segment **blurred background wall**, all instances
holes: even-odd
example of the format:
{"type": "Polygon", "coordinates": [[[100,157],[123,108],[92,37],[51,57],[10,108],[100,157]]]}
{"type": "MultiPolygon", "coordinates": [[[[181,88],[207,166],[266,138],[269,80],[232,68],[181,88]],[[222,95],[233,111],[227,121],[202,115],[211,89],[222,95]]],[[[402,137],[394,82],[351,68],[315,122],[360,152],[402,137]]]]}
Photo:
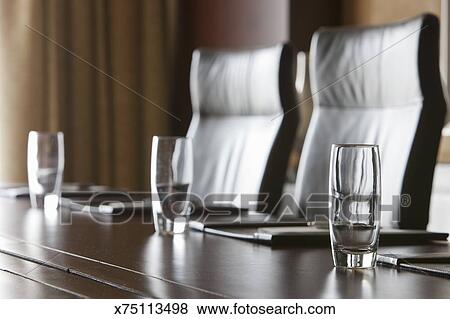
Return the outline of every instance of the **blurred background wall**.
{"type": "MultiPolygon", "coordinates": [[[[321,26],[368,25],[390,22],[425,12],[431,12],[440,16],[441,0],[432,0],[229,0],[0,0],[0,165],[0,182],[26,182],[26,143],[28,130],[63,130],[66,138],[66,181],[90,182],[132,189],[148,189],[150,140],[152,135],[185,134],[190,118],[189,75],[190,61],[193,49],[200,46],[209,46],[217,48],[244,48],[269,45],[290,40],[297,49],[308,52],[312,33],[321,26]]],[[[303,121],[297,144],[300,148],[311,109],[309,86],[305,83],[301,96],[303,121]]]]}
{"type": "Polygon", "coordinates": [[[65,181],[90,182],[129,188],[144,188],[147,182],[150,138],[154,134],[168,134],[171,122],[178,121],[172,116],[168,100],[170,79],[167,72],[170,59],[171,19],[173,8],[169,6],[171,0],[132,1],[114,0],[0,0],[0,7],[0,145],[0,182],[26,182],[26,148],[28,130],[63,131],[65,135],[66,154],[65,181]]]}

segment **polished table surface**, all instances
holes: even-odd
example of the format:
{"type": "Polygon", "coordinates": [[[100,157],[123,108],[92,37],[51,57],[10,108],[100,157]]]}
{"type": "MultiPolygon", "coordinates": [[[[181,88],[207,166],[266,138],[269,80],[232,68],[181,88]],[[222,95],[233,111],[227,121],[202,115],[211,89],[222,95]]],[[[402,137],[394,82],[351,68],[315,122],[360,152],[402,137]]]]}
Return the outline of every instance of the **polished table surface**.
{"type": "MultiPolygon", "coordinates": [[[[91,215],[83,212],[48,212],[30,209],[28,200],[0,199],[0,297],[55,298],[244,298],[450,298],[450,280],[442,278],[379,266],[374,270],[337,270],[333,268],[329,245],[271,247],[243,241],[195,232],[172,236],[161,236],[154,234],[148,216],[139,213],[120,217],[91,215]]],[[[415,252],[450,252],[450,245],[446,242],[435,242],[422,245],[390,246],[379,247],[383,253],[415,252]]]]}

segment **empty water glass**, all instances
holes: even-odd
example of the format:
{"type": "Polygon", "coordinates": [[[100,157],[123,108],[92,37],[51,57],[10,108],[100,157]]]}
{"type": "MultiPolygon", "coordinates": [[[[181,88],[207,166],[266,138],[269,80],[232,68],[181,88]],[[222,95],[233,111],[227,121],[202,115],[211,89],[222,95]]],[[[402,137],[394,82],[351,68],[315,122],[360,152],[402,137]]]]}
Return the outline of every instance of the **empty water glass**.
{"type": "Polygon", "coordinates": [[[63,178],[64,164],[64,138],[62,132],[53,133],[30,131],[28,138],[28,151],[27,155],[28,181],[31,204],[32,208],[55,208],[58,206],[61,190],[61,186],[63,178]]]}
{"type": "Polygon", "coordinates": [[[192,144],[190,138],[178,137],[160,137],[154,136],[152,141],[151,164],[151,180],[152,206],[155,229],[157,233],[168,234],[183,233],[187,228],[189,213],[189,205],[188,198],[192,183],[193,173],[193,163],[192,144]]]}
{"type": "Polygon", "coordinates": [[[331,243],[334,263],[335,267],[356,268],[375,268],[380,226],[380,206],[381,184],[379,150],[377,145],[361,144],[333,144],[331,150],[329,184],[329,190],[332,202],[329,218],[331,243]]]}

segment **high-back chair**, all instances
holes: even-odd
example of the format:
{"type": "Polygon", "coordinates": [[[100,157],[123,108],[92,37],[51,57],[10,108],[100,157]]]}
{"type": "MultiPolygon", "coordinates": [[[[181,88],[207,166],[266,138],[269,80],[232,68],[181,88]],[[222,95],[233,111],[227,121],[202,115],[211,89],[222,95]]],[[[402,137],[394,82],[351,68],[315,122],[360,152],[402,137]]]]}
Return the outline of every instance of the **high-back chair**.
{"type": "Polygon", "coordinates": [[[202,49],[194,51],[191,64],[190,85],[193,115],[187,135],[192,138],[194,158],[194,175],[192,193],[202,197],[212,193],[245,194],[269,194],[267,201],[269,211],[280,197],[285,177],[288,159],[298,123],[298,113],[284,115],[284,111],[296,105],[295,80],[296,67],[293,49],[287,45],[277,45],[272,47],[241,51],[217,51],[202,49]]]}
{"type": "MultiPolygon", "coordinates": [[[[382,204],[388,205],[393,204],[394,220],[402,228],[424,229],[427,225],[431,189],[440,136],[446,112],[446,106],[441,85],[439,69],[439,20],[433,15],[423,15],[406,21],[382,26],[359,28],[339,28],[318,30],[314,35],[311,43],[310,60],[311,88],[313,96],[314,109],[302,152],[296,184],[296,196],[303,211],[312,206],[312,194],[328,194],[328,179],[330,148],[333,143],[374,143],[380,146],[382,189],[382,204]]],[[[307,212],[308,219],[313,220],[321,210],[313,209],[307,212]]]]}

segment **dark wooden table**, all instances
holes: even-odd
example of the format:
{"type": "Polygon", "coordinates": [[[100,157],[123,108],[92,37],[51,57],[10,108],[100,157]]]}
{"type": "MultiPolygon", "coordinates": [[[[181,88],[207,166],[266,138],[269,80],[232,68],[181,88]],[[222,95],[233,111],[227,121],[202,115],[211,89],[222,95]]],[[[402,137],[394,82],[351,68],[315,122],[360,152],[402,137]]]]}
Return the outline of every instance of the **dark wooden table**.
{"type": "MultiPolygon", "coordinates": [[[[375,270],[341,271],[333,269],[329,246],[271,247],[194,232],[188,234],[164,237],[153,234],[153,225],[141,222],[149,218],[140,214],[117,217],[94,217],[86,213],[76,212],[57,212],[51,213],[30,209],[28,200],[0,199],[0,297],[97,298],[280,298],[450,298],[450,280],[378,266],[375,270]]],[[[450,252],[450,245],[446,242],[436,242],[425,245],[393,246],[380,247],[382,252],[450,252]]]]}

